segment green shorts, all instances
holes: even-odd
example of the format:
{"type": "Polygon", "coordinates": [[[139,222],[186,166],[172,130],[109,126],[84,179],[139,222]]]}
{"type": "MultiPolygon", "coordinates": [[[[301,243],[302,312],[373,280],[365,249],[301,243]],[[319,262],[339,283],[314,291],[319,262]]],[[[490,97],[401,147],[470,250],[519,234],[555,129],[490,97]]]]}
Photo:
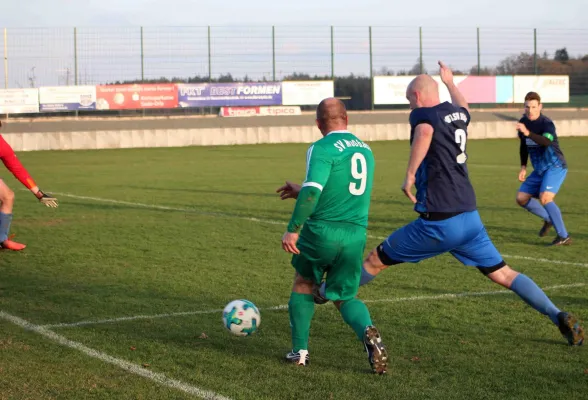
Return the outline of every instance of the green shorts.
{"type": "Polygon", "coordinates": [[[367,236],[367,229],[353,224],[309,221],[303,227],[297,244],[300,254],[292,257],[292,265],[301,276],[318,284],[322,282],[324,276],[326,273],[326,297],[332,301],[345,301],[354,298],[358,291],[367,236]]]}

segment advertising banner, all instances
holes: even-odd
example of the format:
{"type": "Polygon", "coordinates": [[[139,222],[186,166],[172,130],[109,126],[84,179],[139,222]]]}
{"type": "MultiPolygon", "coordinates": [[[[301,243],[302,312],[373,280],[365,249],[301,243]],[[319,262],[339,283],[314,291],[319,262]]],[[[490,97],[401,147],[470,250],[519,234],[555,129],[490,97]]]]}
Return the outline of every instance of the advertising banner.
{"type": "Polygon", "coordinates": [[[550,75],[528,76],[518,76],[514,75],[514,103],[523,103],[525,95],[531,91],[537,92],[540,96],[543,103],[565,103],[569,102],[569,76],[563,75],[550,75]]]}
{"type": "Polygon", "coordinates": [[[43,87],[39,88],[39,102],[41,111],[61,111],[84,110],[92,110],[96,109],[96,86],[60,86],[58,87],[43,87]]]}
{"type": "Polygon", "coordinates": [[[261,106],[257,107],[221,107],[219,114],[222,117],[241,117],[264,116],[282,116],[301,115],[301,108],[298,106],[261,106]]]}
{"type": "Polygon", "coordinates": [[[0,114],[36,113],[39,113],[39,90],[36,88],[28,88],[24,89],[0,89],[0,114]]]}
{"type": "Polygon", "coordinates": [[[409,84],[416,76],[376,76],[373,78],[374,86],[374,104],[410,104],[406,98],[406,90],[409,84]]]}
{"type": "Polygon", "coordinates": [[[279,82],[249,82],[247,83],[214,83],[192,84],[178,84],[178,98],[180,107],[198,107],[221,106],[251,106],[282,105],[282,84],[279,82]]]}
{"type": "Polygon", "coordinates": [[[334,81],[284,81],[282,84],[282,105],[318,105],[323,99],[334,96],[334,81]]]}
{"type": "MultiPolygon", "coordinates": [[[[468,102],[473,104],[488,103],[513,103],[513,76],[490,76],[456,75],[453,80],[468,102]]],[[[408,85],[417,75],[411,75],[409,76],[378,76],[374,77],[374,96],[375,104],[408,104],[406,97],[406,89],[408,85]]],[[[444,101],[451,101],[451,97],[447,88],[443,83],[439,75],[432,75],[439,86],[439,100],[444,101]]],[[[556,92],[560,94],[562,99],[564,98],[560,88],[545,91],[548,93],[548,98],[553,98],[553,93],[556,92]]],[[[524,82],[527,86],[535,84],[535,80],[542,82],[541,77],[524,77],[534,79],[524,82]]],[[[547,80],[547,82],[556,82],[553,80],[547,80]]]]}
{"type": "Polygon", "coordinates": [[[97,86],[96,90],[97,104],[97,110],[144,109],[157,109],[176,108],[178,105],[178,94],[177,85],[173,84],[131,84],[127,85],[113,85],[97,86]]]}

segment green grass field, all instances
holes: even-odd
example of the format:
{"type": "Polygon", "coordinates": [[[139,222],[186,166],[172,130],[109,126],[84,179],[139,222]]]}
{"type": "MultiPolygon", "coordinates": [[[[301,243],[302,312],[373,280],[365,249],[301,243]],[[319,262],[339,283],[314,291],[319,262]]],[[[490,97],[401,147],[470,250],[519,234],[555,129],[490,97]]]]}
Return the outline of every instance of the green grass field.
{"type": "MultiPolygon", "coordinates": [[[[43,189],[60,195],[59,209],[43,208],[5,169],[2,176],[18,194],[11,233],[29,246],[22,252],[0,252],[0,399],[186,399],[190,398],[271,399],[538,399],[584,398],[588,384],[588,348],[570,348],[552,323],[513,295],[448,256],[388,269],[358,293],[366,301],[391,355],[388,376],[372,376],[362,346],[330,303],[317,308],[311,331],[311,367],[298,369],[281,361],[291,345],[287,309],[271,309],[288,303],[293,272],[288,255],[281,250],[280,240],[294,203],[280,200],[273,191],[286,179],[303,179],[307,144],[216,147],[19,153],[20,158],[43,189]],[[245,297],[260,306],[262,317],[260,332],[249,338],[232,337],[222,326],[220,310],[231,300],[245,297]]],[[[569,247],[549,248],[551,239],[536,236],[542,222],[516,205],[518,144],[516,140],[469,141],[470,172],[487,229],[509,264],[535,279],[558,306],[588,321],[588,202],[588,139],[562,138],[562,146],[570,165],[569,175],[557,199],[575,243],[569,247]]],[[[407,142],[372,143],[377,163],[370,226],[370,249],[390,232],[415,218],[411,205],[400,191],[408,155],[407,142]]]]}

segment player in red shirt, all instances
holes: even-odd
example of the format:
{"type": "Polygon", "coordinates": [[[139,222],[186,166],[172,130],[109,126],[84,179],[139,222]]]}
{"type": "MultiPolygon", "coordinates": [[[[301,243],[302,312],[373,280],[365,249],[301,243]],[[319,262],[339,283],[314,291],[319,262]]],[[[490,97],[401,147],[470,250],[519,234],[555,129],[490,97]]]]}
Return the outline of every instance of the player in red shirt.
{"type": "MultiPolygon", "coordinates": [[[[35,195],[40,202],[49,207],[57,208],[58,204],[57,199],[41,191],[17,157],[10,145],[4,139],[0,134],[0,159],[10,172],[28,189],[35,195]]],[[[8,236],[12,219],[12,212],[15,194],[5,183],[1,178],[0,180],[0,247],[6,249],[17,251],[23,250],[26,245],[12,241],[8,236]]],[[[2,126],[0,121],[0,127],[2,126]]]]}

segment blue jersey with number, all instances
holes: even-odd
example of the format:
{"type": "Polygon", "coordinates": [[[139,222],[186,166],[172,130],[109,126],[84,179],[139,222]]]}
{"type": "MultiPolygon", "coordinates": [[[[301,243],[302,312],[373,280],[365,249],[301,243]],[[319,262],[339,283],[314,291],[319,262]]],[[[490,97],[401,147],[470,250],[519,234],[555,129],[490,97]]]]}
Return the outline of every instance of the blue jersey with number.
{"type": "Polygon", "coordinates": [[[560,148],[555,126],[552,120],[542,114],[537,119],[532,121],[524,116],[518,121],[524,124],[530,132],[549,138],[551,142],[551,146],[541,146],[528,137],[526,137],[519,131],[519,139],[524,142],[528,151],[531,161],[534,170],[541,174],[553,167],[567,168],[567,163],[560,148]]]}
{"type": "Polygon", "coordinates": [[[474,191],[469,179],[466,161],[467,128],[470,121],[470,115],[464,107],[457,107],[447,101],[436,106],[417,108],[412,111],[409,118],[411,127],[410,143],[412,143],[416,126],[423,123],[431,125],[434,130],[430,147],[416,174],[417,202],[414,210],[421,213],[435,212],[446,213],[464,212],[476,210],[476,200],[474,191]]]}

